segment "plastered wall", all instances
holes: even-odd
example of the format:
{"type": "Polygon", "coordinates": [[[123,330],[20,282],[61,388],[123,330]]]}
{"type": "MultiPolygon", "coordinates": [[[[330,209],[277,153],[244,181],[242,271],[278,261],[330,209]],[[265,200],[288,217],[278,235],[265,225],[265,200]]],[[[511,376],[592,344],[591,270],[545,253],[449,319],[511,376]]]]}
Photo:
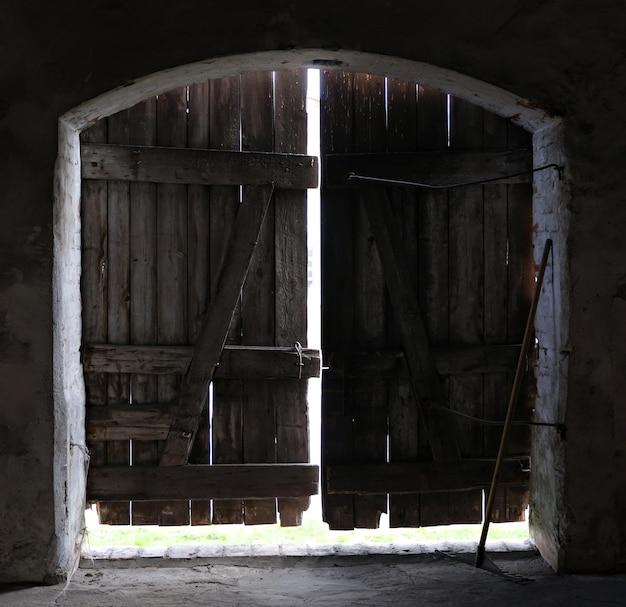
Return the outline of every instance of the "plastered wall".
{"type": "MultiPolygon", "coordinates": [[[[221,55],[296,48],[351,49],[402,57],[448,68],[519,95],[532,107],[563,117],[560,148],[567,163],[568,199],[562,203],[569,229],[561,266],[566,271],[558,306],[567,304],[567,325],[549,355],[567,358],[569,373],[545,391],[542,413],[562,415],[568,427],[566,444],[548,438],[535,457],[542,462],[541,474],[554,490],[537,502],[536,534],[553,566],[578,571],[626,570],[626,409],[621,401],[626,391],[626,329],[623,321],[626,310],[626,186],[623,181],[626,140],[622,106],[626,85],[624,30],[626,10],[618,0],[505,2],[478,0],[470,7],[459,0],[430,3],[397,2],[209,2],[203,1],[134,3],[86,0],[82,2],[32,3],[7,1],[0,16],[0,448],[0,581],[56,579],[71,567],[71,537],[79,525],[63,508],[67,486],[58,467],[81,457],[71,453],[71,435],[57,436],[58,452],[54,469],[53,326],[53,174],[58,145],[58,118],[85,101],[149,73],[221,55]]],[[[67,399],[80,392],[79,377],[66,377],[67,399]]]]}

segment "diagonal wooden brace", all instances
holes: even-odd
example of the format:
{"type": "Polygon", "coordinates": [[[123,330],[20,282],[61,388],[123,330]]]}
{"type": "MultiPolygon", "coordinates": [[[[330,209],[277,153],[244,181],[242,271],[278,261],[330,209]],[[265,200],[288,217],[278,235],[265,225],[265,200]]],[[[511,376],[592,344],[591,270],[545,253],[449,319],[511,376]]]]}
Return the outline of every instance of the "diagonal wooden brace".
{"type": "Polygon", "coordinates": [[[386,285],[401,334],[411,385],[423,419],[434,459],[438,461],[459,461],[460,451],[454,435],[454,427],[440,407],[446,407],[441,384],[441,379],[436,369],[434,359],[431,353],[427,334],[417,299],[414,281],[408,269],[401,241],[398,236],[401,232],[385,189],[381,187],[367,187],[362,190],[361,199],[367,214],[381,260],[386,285]]]}
{"type": "Polygon", "coordinates": [[[163,466],[183,465],[187,462],[208,394],[208,388],[221,357],[234,311],[242,289],[259,236],[274,190],[274,185],[249,187],[245,201],[240,205],[225,259],[219,274],[215,296],[204,315],[188,369],[182,380],[178,402],[159,463],[163,466]]]}

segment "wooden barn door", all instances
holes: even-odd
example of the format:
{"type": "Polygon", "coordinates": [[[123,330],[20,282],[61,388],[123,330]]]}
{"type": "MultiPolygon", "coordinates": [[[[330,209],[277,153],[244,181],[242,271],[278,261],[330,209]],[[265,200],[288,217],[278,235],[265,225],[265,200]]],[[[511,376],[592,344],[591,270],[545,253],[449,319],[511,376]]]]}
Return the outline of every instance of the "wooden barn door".
{"type": "Polygon", "coordinates": [[[306,189],[317,185],[317,160],[306,156],[305,71],[255,73],[183,87],[155,97],[99,122],[82,135],[82,243],[83,353],[87,399],[87,434],[92,455],[87,496],[98,503],[101,522],[115,524],[193,525],[215,523],[275,524],[279,511],[281,525],[298,525],[317,484],[317,469],[309,461],[306,379],[320,374],[320,353],[306,349],[307,254],[306,233],[306,189]]]}
{"type": "MultiPolygon", "coordinates": [[[[349,173],[448,185],[531,169],[530,136],[514,124],[460,99],[411,83],[369,75],[331,71],[323,73],[321,93],[322,147],[322,348],[325,367],[322,382],[322,469],[324,518],[332,529],[376,528],[382,512],[389,510],[391,527],[481,522],[483,489],[488,485],[498,445],[500,426],[480,424],[480,420],[502,420],[533,286],[531,191],[528,177],[447,190],[405,189],[346,181],[349,173]]],[[[519,521],[527,502],[529,428],[519,425],[510,446],[495,513],[494,521],[519,521]]],[[[532,401],[528,394],[516,417],[528,419],[532,401]]]]}

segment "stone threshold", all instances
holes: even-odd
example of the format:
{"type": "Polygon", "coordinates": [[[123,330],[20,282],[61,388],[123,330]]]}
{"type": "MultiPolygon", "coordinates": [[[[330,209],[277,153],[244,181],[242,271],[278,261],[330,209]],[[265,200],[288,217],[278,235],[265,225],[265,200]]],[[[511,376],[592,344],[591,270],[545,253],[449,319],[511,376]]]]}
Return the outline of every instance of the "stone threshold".
{"type": "MultiPolygon", "coordinates": [[[[82,554],[80,568],[174,566],[188,564],[192,566],[202,565],[204,560],[258,557],[305,557],[399,555],[431,555],[437,552],[444,552],[456,554],[475,552],[477,541],[457,541],[455,542],[426,542],[418,544],[406,543],[383,544],[371,543],[329,544],[266,544],[256,543],[236,545],[217,544],[164,546],[141,548],[132,547],[124,548],[89,549],[85,547],[82,554]]],[[[497,541],[487,542],[487,551],[495,553],[536,553],[536,549],[531,539],[520,541],[497,541]]]]}

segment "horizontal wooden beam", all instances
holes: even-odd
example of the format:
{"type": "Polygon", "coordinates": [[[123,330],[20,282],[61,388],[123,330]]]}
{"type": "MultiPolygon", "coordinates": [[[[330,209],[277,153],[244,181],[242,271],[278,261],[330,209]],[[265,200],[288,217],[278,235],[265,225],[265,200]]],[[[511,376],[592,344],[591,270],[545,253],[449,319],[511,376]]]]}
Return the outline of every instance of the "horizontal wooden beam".
{"type": "MultiPolygon", "coordinates": [[[[519,352],[519,345],[489,345],[485,346],[447,346],[431,348],[437,370],[440,375],[452,375],[508,372],[514,370],[519,352]]],[[[369,376],[393,377],[407,372],[403,352],[399,350],[381,350],[377,351],[356,351],[335,357],[333,353],[329,353],[325,363],[329,368],[324,372],[331,374],[335,373],[354,378],[369,376]],[[335,359],[343,361],[338,367],[333,364],[335,359]]]]}
{"type": "MultiPolygon", "coordinates": [[[[495,463],[487,460],[461,460],[453,463],[427,461],[412,463],[364,464],[332,465],[326,467],[326,481],[328,494],[343,494],[426,493],[460,491],[489,487],[495,463]]],[[[504,461],[499,486],[526,486],[529,481],[529,473],[523,469],[520,460],[504,461]]]]}
{"type": "Polygon", "coordinates": [[[155,404],[149,405],[136,404],[132,405],[87,406],[86,414],[86,438],[91,441],[128,440],[164,440],[167,436],[171,424],[173,405],[165,404],[155,404]]]}
{"type": "Polygon", "coordinates": [[[185,499],[255,499],[279,497],[305,497],[317,494],[319,470],[317,466],[305,464],[256,464],[232,465],[143,466],[128,467],[116,466],[94,467],[89,470],[87,485],[87,500],[152,500],[185,499]]]}
{"type": "Polygon", "coordinates": [[[432,351],[439,374],[445,375],[476,374],[506,372],[514,369],[519,355],[520,345],[515,345],[454,346],[434,347],[432,351]]]}
{"type": "MultiPolygon", "coordinates": [[[[373,154],[330,154],[326,156],[324,178],[324,185],[329,188],[362,187],[362,182],[347,182],[347,176],[351,173],[382,178],[406,180],[439,185],[448,185],[532,170],[532,153],[527,148],[509,151],[471,151],[447,150],[427,151],[412,153],[373,154]]],[[[531,181],[531,174],[507,179],[499,183],[525,183],[531,181]]]]}
{"type": "Polygon", "coordinates": [[[228,185],[261,185],[273,183],[276,188],[289,189],[304,189],[318,187],[318,159],[313,156],[264,152],[248,152],[102,144],[81,144],[81,171],[83,179],[96,179],[181,184],[228,185]]]}
{"type": "MultiPolygon", "coordinates": [[[[215,375],[215,379],[304,379],[320,376],[321,363],[319,350],[303,349],[301,356],[294,348],[280,347],[226,346],[223,350],[215,375]]],[[[192,357],[192,346],[149,346],[94,344],[85,347],[83,355],[84,372],[103,373],[135,373],[160,375],[185,373],[192,357]]]]}

